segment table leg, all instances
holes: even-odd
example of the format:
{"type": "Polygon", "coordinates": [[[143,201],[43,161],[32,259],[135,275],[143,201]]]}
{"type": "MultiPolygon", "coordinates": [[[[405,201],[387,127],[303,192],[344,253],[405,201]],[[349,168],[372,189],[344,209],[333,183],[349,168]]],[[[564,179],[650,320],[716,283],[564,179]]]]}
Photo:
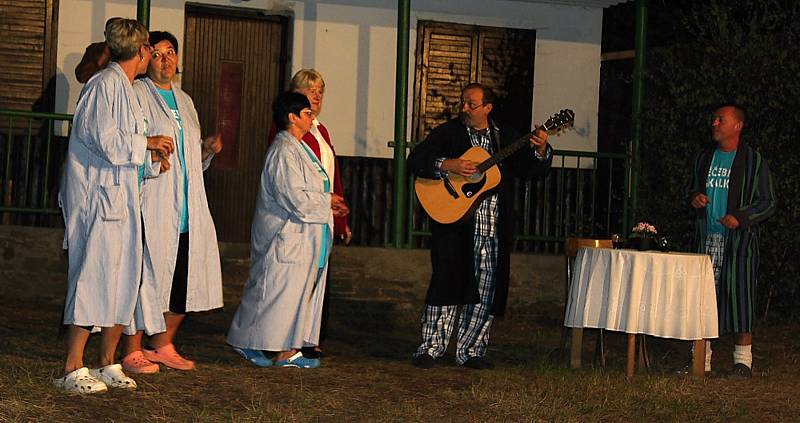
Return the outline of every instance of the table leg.
{"type": "Polygon", "coordinates": [[[705,340],[703,339],[693,341],[694,343],[692,365],[692,377],[702,378],[704,377],[705,361],[705,340]]]}
{"type": "Polygon", "coordinates": [[[636,334],[628,334],[627,362],[626,367],[626,380],[631,381],[634,373],[635,367],[636,338],[636,334]]]}
{"type": "Polygon", "coordinates": [[[572,328],[571,337],[570,362],[571,368],[580,368],[581,366],[582,342],[583,328],[572,328]]]}
{"type": "Polygon", "coordinates": [[[637,335],[638,351],[638,368],[650,370],[650,362],[646,344],[646,339],[647,335],[643,334],[637,335]]]}

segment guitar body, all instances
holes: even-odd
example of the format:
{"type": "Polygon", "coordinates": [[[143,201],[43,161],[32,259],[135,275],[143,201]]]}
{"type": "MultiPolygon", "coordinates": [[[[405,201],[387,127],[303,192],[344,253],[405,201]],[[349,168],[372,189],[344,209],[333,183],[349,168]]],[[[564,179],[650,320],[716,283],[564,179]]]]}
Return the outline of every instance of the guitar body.
{"type": "Polygon", "coordinates": [[[501,180],[501,174],[497,164],[521,148],[530,146],[530,137],[539,130],[550,132],[557,131],[570,126],[574,123],[574,112],[569,109],[563,109],[533,131],[505,146],[493,156],[481,147],[473,147],[466,151],[460,158],[475,163],[477,168],[483,170],[468,178],[453,174],[447,179],[433,179],[415,178],[415,190],[420,203],[432,219],[443,224],[450,224],[466,218],[476,209],[482,199],[493,189],[498,186],[501,180]]]}
{"type": "MultiPolygon", "coordinates": [[[[444,179],[435,179],[415,178],[415,190],[420,203],[431,218],[440,223],[447,224],[457,222],[469,216],[475,209],[483,198],[493,189],[498,186],[501,180],[501,173],[497,165],[491,167],[482,174],[471,178],[467,178],[454,174],[449,175],[450,184],[455,192],[455,196],[449,191],[444,179]]],[[[482,148],[477,146],[469,149],[459,159],[480,163],[491,158],[490,154],[482,148]]]]}

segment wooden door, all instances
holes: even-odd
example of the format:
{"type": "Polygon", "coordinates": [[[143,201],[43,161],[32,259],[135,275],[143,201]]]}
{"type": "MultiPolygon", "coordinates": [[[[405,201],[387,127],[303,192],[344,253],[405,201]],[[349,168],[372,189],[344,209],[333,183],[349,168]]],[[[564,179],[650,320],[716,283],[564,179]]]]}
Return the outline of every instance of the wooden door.
{"type": "Polygon", "coordinates": [[[267,143],[268,132],[272,124],[271,113],[271,102],[284,88],[286,69],[287,18],[282,16],[263,16],[252,10],[191,5],[187,5],[182,87],[193,98],[204,134],[222,133],[224,148],[205,175],[206,189],[219,240],[227,242],[249,242],[251,225],[267,143]]]}
{"type": "Polygon", "coordinates": [[[497,96],[492,117],[527,131],[531,124],[535,39],[535,31],[531,30],[501,28],[427,21],[419,21],[418,26],[413,122],[413,141],[421,141],[433,128],[451,118],[458,116],[461,89],[470,82],[480,82],[491,88],[497,96]]]}

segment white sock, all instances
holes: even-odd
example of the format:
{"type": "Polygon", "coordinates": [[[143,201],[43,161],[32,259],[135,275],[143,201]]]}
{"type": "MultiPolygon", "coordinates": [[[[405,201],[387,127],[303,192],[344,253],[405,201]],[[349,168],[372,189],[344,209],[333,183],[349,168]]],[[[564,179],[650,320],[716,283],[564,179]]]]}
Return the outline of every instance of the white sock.
{"type": "Polygon", "coordinates": [[[752,368],[752,358],[751,345],[735,345],[735,349],[733,353],[734,364],[738,364],[740,363],[745,365],[749,368],[752,368]]]}

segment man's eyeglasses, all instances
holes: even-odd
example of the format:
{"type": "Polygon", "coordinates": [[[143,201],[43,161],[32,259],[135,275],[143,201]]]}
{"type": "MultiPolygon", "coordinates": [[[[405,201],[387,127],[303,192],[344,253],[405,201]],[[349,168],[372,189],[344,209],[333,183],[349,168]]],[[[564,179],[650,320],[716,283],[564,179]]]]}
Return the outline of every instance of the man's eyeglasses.
{"type": "Polygon", "coordinates": [[[471,111],[473,111],[480,107],[485,105],[485,103],[475,104],[464,102],[462,99],[459,104],[461,109],[465,106],[471,111]]]}
{"type": "Polygon", "coordinates": [[[313,118],[314,117],[314,113],[312,110],[308,109],[304,109],[300,111],[300,114],[304,114],[309,117],[313,118]]]}

